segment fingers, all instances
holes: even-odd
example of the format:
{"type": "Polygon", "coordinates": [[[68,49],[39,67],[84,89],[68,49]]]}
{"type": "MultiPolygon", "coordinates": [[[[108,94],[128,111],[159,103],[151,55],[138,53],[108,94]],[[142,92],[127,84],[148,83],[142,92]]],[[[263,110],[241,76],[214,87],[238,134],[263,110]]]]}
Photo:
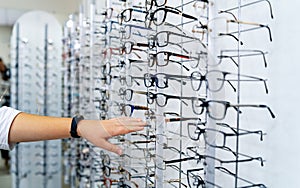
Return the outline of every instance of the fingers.
{"type": "Polygon", "coordinates": [[[114,135],[122,134],[126,134],[130,132],[136,131],[140,131],[141,130],[146,126],[146,122],[145,122],[138,118],[122,117],[118,118],[111,119],[115,125],[119,127],[119,131],[116,131],[114,135]]]}
{"type": "Polygon", "coordinates": [[[140,131],[144,129],[144,126],[125,126],[123,127],[124,133],[122,134],[125,134],[133,132],[140,131]]]}
{"type": "MultiPolygon", "coordinates": [[[[117,126],[122,126],[118,128],[116,127],[114,128],[116,128],[110,136],[110,137],[120,135],[143,130],[144,128],[147,124],[143,120],[139,118],[123,117],[118,117],[120,118],[114,118],[109,120],[114,122],[111,123],[117,126]]],[[[102,148],[120,155],[122,154],[122,149],[116,145],[112,144],[106,140],[104,139],[100,147],[102,147],[102,148]]],[[[109,131],[108,131],[103,127],[106,133],[111,132],[109,131]]]]}
{"type": "Polygon", "coordinates": [[[110,119],[118,122],[122,125],[144,125],[145,123],[142,119],[138,118],[125,117],[122,117],[118,118],[110,119]]]}
{"type": "Polygon", "coordinates": [[[107,141],[110,138],[114,136],[127,134],[127,133],[139,131],[143,130],[146,125],[146,122],[139,118],[121,117],[120,118],[116,118],[108,120],[85,120],[81,121],[78,125],[78,132],[79,130],[81,136],[86,139],[88,140],[95,145],[104,149],[115,153],[119,155],[123,154],[121,148],[107,141]]]}
{"type": "Polygon", "coordinates": [[[120,118],[115,119],[122,125],[128,127],[134,127],[139,126],[143,127],[146,126],[146,121],[145,123],[142,119],[138,118],[135,118],[124,117],[120,118]]]}
{"type": "Polygon", "coordinates": [[[99,146],[100,147],[106,150],[117,154],[120,155],[122,154],[122,149],[116,145],[113,144],[104,139],[103,140],[99,146]]]}

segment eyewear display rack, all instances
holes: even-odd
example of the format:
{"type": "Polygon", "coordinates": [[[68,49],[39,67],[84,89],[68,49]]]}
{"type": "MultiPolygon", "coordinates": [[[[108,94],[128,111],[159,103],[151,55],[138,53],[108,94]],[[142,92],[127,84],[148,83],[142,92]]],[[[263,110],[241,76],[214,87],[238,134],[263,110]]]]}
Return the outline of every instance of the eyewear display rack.
{"type": "MultiPolygon", "coordinates": [[[[64,28],[63,49],[63,64],[64,68],[63,85],[64,96],[63,101],[63,116],[67,117],[71,117],[75,114],[79,114],[79,73],[80,51],[79,29],[78,22],[78,15],[70,15],[68,22],[64,28]]],[[[76,178],[77,158],[79,154],[77,147],[77,139],[67,139],[63,141],[63,160],[64,168],[63,172],[65,184],[70,184],[71,187],[76,187],[76,178]]]]}
{"type": "MultiPolygon", "coordinates": [[[[258,169],[266,160],[259,154],[264,152],[256,147],[263,139],[265,132],[262,126],[266,121],[270,121],[264,110],[274,118],[274,114],[266,104],[256,101],[264,101],[268,90],[266,82],[264,66],[267,67],[266,52],[268,45],[263,45],[272,41],[271,30],[267,24],[273,16],[271,4],[266,0],[251,1],[237,0],[224,1],[184,0],[166,1],[168,0],[124,1],[108,0],[105,9],[101,8],[102,1],[88,0],[83,3],[77,20],[73,20],[72,30],[76,32],[76,38],[68,37],[71,42],[80,44],[79,53],[78,74],[71,70],[65,75],[72,74],[78,79],[78,96],[70,95],[67,90],[65,95],[80,101],[73,111],[83,115],[88,119],[106,119],[127,116],[142,118],[149,124],[143,131],[113,138],[109,140],[123,148],[123,154],[118,156],[98,148],[84,140],[71,140],[67,142],[72,149],[67,148],[65,155],[72,156],[64,168],[77,169],[75,173],[67,170],[64,176],[72,179],[70,187],[241,187],[266,187],[263,182],[263,171],[258,169]],[[253,9],[257,13],[257,17],[253,16],[253,9]],[[257,48],[267,48],[262,50],[257,48]]],[[[76,59],[78,55],[70,53],[72,59],[76,59]]],[[[75,50],[73,45],[64,52],[75,50]]]]}
{"type": "MultiPolygon", "coordinates": [[[[56,54],[62,54],[61,49],[61,37],[60,27],[56,20],[52,16],[47,13],[37,11],[31,12],[24,15],[19,19],[14,27],[11,42],[12,49],[11,54],[11,106],[23,112],[42,115],[55,116],[60,117],[62,108],[61,101],[61,96],[62,92],[61,87],[62,78],[61,71],[61,57],[56,54]]],[[[28,187],[32,188],[37,187],[61,187],[61,140],[55,140],[53,141],[19,143],[15,145],[15,149],[11,152],[12,158],[11,169],[13,185],[16,188],[20,187],[24,188],[28,187]]]]}

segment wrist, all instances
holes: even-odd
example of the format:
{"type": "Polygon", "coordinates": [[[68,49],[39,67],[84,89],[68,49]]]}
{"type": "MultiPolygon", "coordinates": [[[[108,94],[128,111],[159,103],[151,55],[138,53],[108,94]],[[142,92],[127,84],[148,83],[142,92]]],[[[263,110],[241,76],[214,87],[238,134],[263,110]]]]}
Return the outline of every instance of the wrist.
{"type": "Polygon", "coordinates": [[[81,120],[82,121],[78,122],[77,127],[77,132],[78,136],[82,137],[82,133],[83,131],[82,130],[84,126],[84,125],[87,120],[83,120],[85,119],[81,120]]]}
{"type": "Polygon", "coordinates": [[[79,130],[79,126],[80,122],[84,119],[84,117],[79,115],[77,115],[73,117],[71,123],[70,134],[72,138],[80,138],[81,135],[79,130]]]}

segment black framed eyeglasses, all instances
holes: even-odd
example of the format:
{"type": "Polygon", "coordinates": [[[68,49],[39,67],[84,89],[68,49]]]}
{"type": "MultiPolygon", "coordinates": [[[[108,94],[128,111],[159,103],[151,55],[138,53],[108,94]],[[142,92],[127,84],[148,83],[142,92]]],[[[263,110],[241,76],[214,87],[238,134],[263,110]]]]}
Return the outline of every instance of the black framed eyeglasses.
{"type": "Polygon", "coordinates": [[[120,28],[119,32],[121,40],[122,39],[127,39],[131,38],[132,35],[139,36],[141,36],[141,34],[133,31],[138,30],[136,31],[140,30],[150,32],[151,32],[155,31],[150,28],[145,27],[137,25],[131,24],[127,24],[125,25],[124,26],[120,28]]]}
{"type": "Polygon", "coordinates": [[[124,21],[125,22],[128,22],[132,20],[133,21],[137,21],[142,22],[142,20],[132,19],[132,13],[134,12],[146,14],[149,12],[139,9],[132,8],[128,8],[126,9],[125,9],[117,16],[119,24],[122,25],[124,21]]]}
{"type": "MultiPolygon", "coordinates": [[[[127,101],[131,101],[132,99],[133,93],[142,94],[147,96],[147,100],[148,104],[153,104],[155,100],[156,102],[156,104],[161,107],[162,107],[166,106],[169,99],[189,100],[204,100],[204,98],[190,97],[189,97],[170,95],[162,93],[156,93],[141,91],[135,91],[131,89],[126,89],[120,88],[119,90],[119,94],[121,98],[122,99],[126,99],[127,101]]],[[[183,101],[182,102],[186,105],[188,104],[183,101]]]]}
{"type": "MultiPolygon", "coordinates": [[[[156,93],[148,92],[146,93],[147,97],[147,100],[148,104],[153,104],[155,100],[156,102],[156,104],[161,107],[165,107],[166,106],[169,99],[189,100],[194,101],[200,100],[204,100],[203,98],[191,97],[180,96],[170,95],[162,93],[156,93]]],[[[183,101],[182,102],[186,105],[188,104],[183,101]]]]}
{"type": "Polygon", "coordinates": [[[181,65],[187,70],[189,70],[184,64],[186,63],[190,65],[190,67],[195,68],[198,66],[200,61],[206,61],[206,53],[204,52],[199,52],[197,56],[193,56],[184,54],[180,54],[169,51],[160,51],[156,53],[149,53],[148,58],[148,66],[150,67],[154,67],[152,66],[156,65],[160,67],[166,66],[170,63],[175,63],[181,65]]]}
{"type": "Polygon", "coordinates": [[[189,19],[193,21],[198,21],[198,18],[195,17],[191,15],[184,13],[181,11],[175,8],[166,6],[165,7],[161,7],[152,12],[148,12],[146,15],[145,20],[146,27],[151,27],[152,21],[154,24],[154,25],[158,26],[162,25],[165,21],[168,13],[176,14],[189,19]]]}
{"type": "MultiPolygon", "coordinates": [[[[159,73],[155,74],[145,73],[144,76],[144,81],[145,87],[149,88],[150,87],[155,86],[162,89],[166,88],[170,85],[168,85],[168,79],[173,80],[178,82],[181,83],[181,78],[182,79],[188,79],[191,77],[189,76],[177,75],[173,75],[169,74],[159,73]]],[[[182,83],[184,85],[187,83],[184,81],[182,83]]]]}
{"type": "Polygon", "coordinates": [[[221,120],[225,118],[228,108],[232,107],[233,108],[238,112],[240,113],[242,112],[238,109],[241,107],[254,108],[262,108],[267,109],[273,119],[275,116],[274,114],[268,106],[263,104],[231,104],[229,101],[212,100],[205,101],[199,100],[196,101],[191,101],[193,102],[192,106],[193,108],[193,112],[198,115],[202,114],[204,110],[205,109],[209,117],[216,120],[221,120]]]}
{"type": "Polygon", "coordinates": [[[262,141],[265,134],[260,130],[255,131],[251,131],[243,129],[239,130],[239,132],[237,132],[237,130],[233,128],[229,125],[225,123],[217,123],[217,126],[221,126],[227,128],[225,129],[229,131],[223,131],[213,128],[206,127],[206,122],[188,122],[187,126],[188,128],[188,132],[189,138],[197,142],[203,134],[204,139],[208,145],[215,147],[226,147],[226,142],[228,137],[234,137],[248,135],[252,135],[257,134],[260,136],[260,140],[262,141]],[[208,132],[212,132],[214,136],[217,139],[214,139],[215,143],[213,144],[209,142],[204,134],[208,132]]]}
{"type": "Polygon", "coordinates": [[[150,110],[150,108],[145,106],[136,105],[128,104],[121,103],[120,106],[121,115],[129,116],[133,116],[132,115],[135,109],[136,110],[150,110]]]}
{"type": "Polygon", "coordinates": [[[146,51],[139,48],[134,48],[134,46],[141,47],[149,47],[149,44],[145,43],[142,43],[130,41],[127,41],[123,42],[121,47],[122,51],[122,54],[129,54],[133,51],[131,50],[146,51]]]}
{"type": "Polygon", "coordinates": [[[240,74],[237,74],[229,72],[216,70],[212,70],[207,72],[203,75],[198,71],[195,71],[191,73],[191,81],[192,89],[195,91],[199,91],[203,81],[206,81],[207,86],[208,90],[212,92],[216,92],[220,91],[223,87],[225,82],[229,83],[232,88],[236,91],[235,87],[233,86],[232,82],[237,81],[238,81],[238,77],[240,77],[239,81],[247,82],[254,81],[260,81],[264,83],[264,85],[266,93],[268,93],[268,87],[267,89],[266,79],[263,79],[258,77],[240,74]]]}
{"type": "MultiPolygon", "coordinates": [[[[179,45],[180,48],[182,48],[182,44],[192,42],[194,43],[197,42],[201,44],[203,43],[199,40],[199,39],[188,35],[183,33],[179,33],[168,31],[161,31],[153,35],[151,35],[148,40],[149,46],[151,49],[157,46],[158,47],[165,47],[169,45],[169,44],[176,45],[178,46],[179,41],[181,45],[179,45]]],[[[186,53],[188,53],[187,50],[183,49],[186,53]]]]}
{"type": "MultiPolygon", "coordinates": [[[[262,167],[263,165],[264,167],[264,161],[262,157],[254,157],[239,153],[234,157],[239,156],[239,158],[230,160],[232,159],[225,160],[218,158],[214,156],[208,155],[204,155],[200,154],[198,146],[190,146],[186,147],[186,156],[188,156],[187,158],[183,158],[183,160],[190,160],[194,159],[198,161],[199,162],[203,160],[210,159],[217,161],[222,165],[222,164],[239,163],[245,163],[254,161],[258,161],[262,167]]],[[[182,159],[174,159],[176,160],[171,160],[167,162],[169,163],[173,163],[182,161],[182,159]]]]}
{"type": "Polygon", "coordinates": [[[153,6],[160,7],[165,6],[167,2],[167,0],[145,0],[145,6],[147,11],[151,10],[153,7],[153,6]]]}

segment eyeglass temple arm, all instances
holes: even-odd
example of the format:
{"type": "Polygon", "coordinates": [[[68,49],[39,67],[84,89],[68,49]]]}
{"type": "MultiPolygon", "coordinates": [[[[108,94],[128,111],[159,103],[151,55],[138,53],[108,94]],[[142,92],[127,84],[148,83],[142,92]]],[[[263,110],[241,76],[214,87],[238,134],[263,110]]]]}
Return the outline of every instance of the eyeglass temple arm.
{"type": "Polygon", "coordinates": [[[224,13],[230,14],[234,19],[235,20],[237,21],[238,20],[235,15],[231,12],[230,12],[227,10],[221,10],[217,13],[221,14],[224,13]]]}
{"type": "Polygon", "coordinates": [[[259,105],[244,104],[238,104],[234,105],[230,105],[233,107],[237,109],[239,107],[248,107],[263,108],[267,108],[267,109],[269,112],[272,118],[275,118],[275,115],[270,108],[271,107],[269,107],[266,105],[261,104],[259,105]]]}
{"type": "MultiPolygon", "coordinates": [[[[240,153],[237,153],[242,156],[250,158],[248,159],[251,160],[256,160],[260,161],[261,165],[261,166],[265,166],[264,165],[265,160],[261,157],[252,157],[248,155],[240,153]]],[[[247,160],[246,158],[245,160],[247,160]]]]}
{"type": "MultiPolygon", "coordinates": [[[[255,160],[259,161],[262,167],[263,166],[264,166],[263,162],[265,161],[260,157],[250,157],[247,159],[242,159],[232,160],[228,160],[224,161],[216,158],[214,159],[218,161],[222,164],[228,163],[239,162],[249,162],[255,160]]],[[[213,156],[212,158],[214,158],[213,156]]]]}
{"type": "Polygon", "coordinates": [[[201,119],[199,118],[166,118],[165,121],[168,122],[185,121],[190,120],[197,120],[201,121],[201,119]]]}
{"type": "Polygon", "coordinates": [[[169,164],[176,163],[184,161],[192,160],[196,158],[194,157],[186,157],[188,158],[177,159],[165,161],[164,159],[164,163],[166,164],[169,164]]]}
{"type": "MultiPolygon", "coordinates": [[[[188,69],[185,65],[184,66],[182,62],[180,62],[172,60],[167,60],[170,62],[176,63],[182,66],[185,70],[189,71],[189,67],[188,69]]],[[[166,59],[165,58],[165,60],[166,60],[166,59]]]]}
{"type": "MultiPolygon", "coordinates": [[[[231,56],[229,55],[223,55],[223,53],[230,52],[242,52],[246,51],[251,52],[256,52],[262,55],[264,63],[264,66],[267,67],[267,63],[266,59],[265,54],[267,54],[267,52],[264,52],[260,50],[221,50],[220,55],[216,57],[218,57],[220,59],[218,64],[220,64],[221,63],[223,58],[230,58],[237,67],[238,67],[238,63],[234,60],[234,57],[238,57],[238,55],[231,56]]],[[[240,57],[247,56],[253,56],[258,54],[242,54],[244,55],[240,55],[240,57]]]]}
{"type": "Polygon", "coordinates": [[[250,184],[252,185],[237,187],[240,188],[251,188],[255,187],[264,188],[268,188],[263,184],[259,184],[261,183],[257,184],[250,184]]]}
{"type": "Polygon", "coordinates": [[[149,110],[149,108],[145,106],[133,105],[131,106],[133,106],[135,110],[149,110]]]}
{"type": "Polygon", "coordinates": [[[136,68],[140,71],[144,70],[143,69],[136,65],[131,65],[136,68]]]}
{"type": "Polygon", "coordinates": [[[231,130],[237,135],[237,134],[241,135],[254,134],[252,133],[257,134],[261,135],[260,136],[260,140],[263,141],[263,136],[267,134],[262,132],[264,131],[259,130],[255,131],[251,131],[243,129],[239,129],[239,131],[244,131],[241,133],[239,132],[238,134],[237,129],[232,127],[226,123],[216,123],[217,125],[229,128],[231,130]]]}
{"type": "Polygon", "coordinates": [[[225,80],[232,88],[234,91],[235,93],[236,91],[236,89],[233,85],[229,80],[225,80]]]}
{"type": "Polygon", "coordinates": [[[184,85],[186,85],[186,82],[178,79],[176,78],[182,78],[180,77],[175,77],[174,79],[174,74],[173,76],[168,78],[168,79],[176,81],[183,84],[184,85]]]}
{"type": "Polygon", "coordinates": [[[175,14],[177,14],[190,19],[197,20],[199,19],[195,17],[188,14],[186,14],[179,10],[175,8],[167,6],[165,6],[165,9],[168,9],[166,10],[175,14]]]}
{"type": "Polygon", "coordinates": [[[188,49],[187,51],[186,49],[182,47],[183,46],[177,43],[175,43],[168,41],[169,44],[175,45],[182,49],[185,53],[188,53],[188,49]]]}
{"type": "Polygon", "coordinates": [[[226,55],[222,55],[222,53],[221,51],[221,55],[217,56],[219,59],[220,59],[218,64],[222,64],[221,63],[223,59],[223,58],[227,58],[231,59],[234,64],[238,67],[239,66],[237,62],[233,59],[233,57],[226,55]]]}
{"type": "MultiPolygon", "coordinates": [[[[265,188],[266,186],[263,184],[254,184],[251,182],[243,178],[239,177],[235,174],[229,170],[224,167],[220,166],[219,167],[215,167],[215,169],[217,169],[222,172],[224,173],[228,173],[227,174],[238,178],[238,179],[250,184],[252,184],[250,187],[252,187],[252,185],[256,185],[261,186],[265,188]]],[[[240,188],[244,188],[248,187],[248,186],[244,187],[237,187],[240,188]]]]}
{"type": "Polygon", "coordinates": [[[164,116],[169,115],[179,116],[177,117],[181,116],[177,113],[175,112],[164,112],[163,114],[164,116]]]}
{"type": "Polygon", "coordinates": [[[268,25],[258,24],[256,25],[259,27],[255,28],[251,28],[240,31],[242,32],[249,31],[258,29],[262,28],[266,28],[268,30],[269,38],[270,42],[274,41],[272,39],[272,35],[270,27],[268,25]]]}
{"type": "Polygon", "coordinates": [[[180,150],[176,148],[171,146],[167,146],[166,142],[164,145],[163,143],[163,149],[168,149],[172,151],[174,151],[182,155],[186,155],[185,156],[187,155],[182,151],[180,151],[180,150]]]}
{"type": "Polygon", "coordinates": [[[180,172],[185,175],[187,175],[187,173],[186,173],[180,168],[176,165],[167,165],[167,166],[172,168],[178,171],[179,172],[180,172]]]}
{"type": "Polygon", "coordinates": [[[237,38],[234,34],[228,33],[219,33],[219,36],[229,36],[233,38],[238,42],[240,42],[241,45],[243,45],[243,42],[238,39],[240,38],[237,38]]]}
{"type": "Polygon", "coordinates": [[[131,79],[139,86],[140,86],[140,84],[135,78],[131,79]]]}
{"type": "Polygon", "coordinates": [[[144,22],[144,21],[139,19],[133,18],[132,21],[140,22],[144,22]]]}
{"type": "MultiPolygon", "coordinates": [[[[266,28],[268,31],[269,35],[269,39],[272,43],[272,35],[270,27],[267,25],[262,24],[253,22],[248,22],[237,20],[227,20],[227,22],[235,23],[239,24],[243,24],[250,25],[259,26],[256,28],[251,28],[239,31],[242,32],[244,32],[258,29],[262,28],[266,28]]],[[[230,34],[236,33],[238,32],[233,32],[231,33],[227,33],[230,34]]]]}
{"type": "Polygon", "coordinates": [[[274,17],[273,13],[272,6],[269,0],[259,0],[252,2],[242,5],[241,6],[232,8],[225,10],[226,12],[234,10],[245,7],[258,3],[265,1],[267,2],[269,7],[270,13],[271,18],[273,19],[274,17]]]}
{"type": "MultiPolygon", "coordinates": [[[[230,148],[226,146],[225,147],[226,138],[227,136],[231,136],[233,135],[229,135],[224,132],[220,131],[217,131],[223,133],[224,135],[223,146],[218,146],[211,144],[208,142],[207,143],[206,136],[204,136],[204,137],[206,144],[210,146],[215,148],[219,148],[230,152],[235,156],[240,156],[238,155],[250,158],[252,161],[252,158],[260,161],[261,162],[261,166],[263,166],[263,164],[264,160],[260,157],[253,158],[253,157],[240,153],[238,153],[234,151],[230,148]]],[[[226,163],[230,163],[228,162],[230,161],[226,162],[226,163]]],[[[245,160],[247,160],[246,158],[245,160]]]]}
{"type": "Polygon", "coordinates": [[[149,30],[153,31],[153,29],[151,28],[149,28],[137,25],[129,24],[124,24],[125,27],[128,26],[130,27],[130,32],[133,26],[133,28],[135,28],[147,30],[149,30]]]}
{"type": "Polygon", "coordinates": [[[174,99],[178,99],[182,101],[187,107],[189,105],[184,101],[181,99],[187,99],[184,97],[182,97],[170,95],[163,95],[167,98],[174,99]]]}
{"type": "Polygon", "coordinates": [[[182,30],[182,29],[177,26],[167,22],[165,22],[164,25],[171,27],[173,27],[177,29],[185,35],[187,34],[182,30]]]}
{"type": "MultiPolygon", "coordinates": [[[[241,77],[245,77],[250,79],[254,79],[252,80],[240,79],[240,81],[263,81],[265,89],[266,94],[268,94],[268,88],[266,83],[266,79],[264,79],[252,76],[244,75],[240,75],[241,77]]],[[[229,81],[239,81],[237,80],[232,79],[228,80],[230,79],[226,79],[223,81],[227,81],[231,86],[234,90],[235,92],[236,90],[232,83],[229,81]]],[[[239,76],[238,75],[238,74],[228,73],[230,74],[239,76]]],[[[218,80],[220,80],[219,78],[218,80]]]]}
{"type": "Polygon", "coordinates": [[[230,148],[226,146],[225,147],[226,137],[225,135],[223,142],[223,146],[220,146],[214,145],[208,142],[206,136],[204,136],[205,143],[209,146],[215,148],[217,148],[225,150],[231,152],[236,158],[237,154],[236,152],[235,152],[230,148]]]}

